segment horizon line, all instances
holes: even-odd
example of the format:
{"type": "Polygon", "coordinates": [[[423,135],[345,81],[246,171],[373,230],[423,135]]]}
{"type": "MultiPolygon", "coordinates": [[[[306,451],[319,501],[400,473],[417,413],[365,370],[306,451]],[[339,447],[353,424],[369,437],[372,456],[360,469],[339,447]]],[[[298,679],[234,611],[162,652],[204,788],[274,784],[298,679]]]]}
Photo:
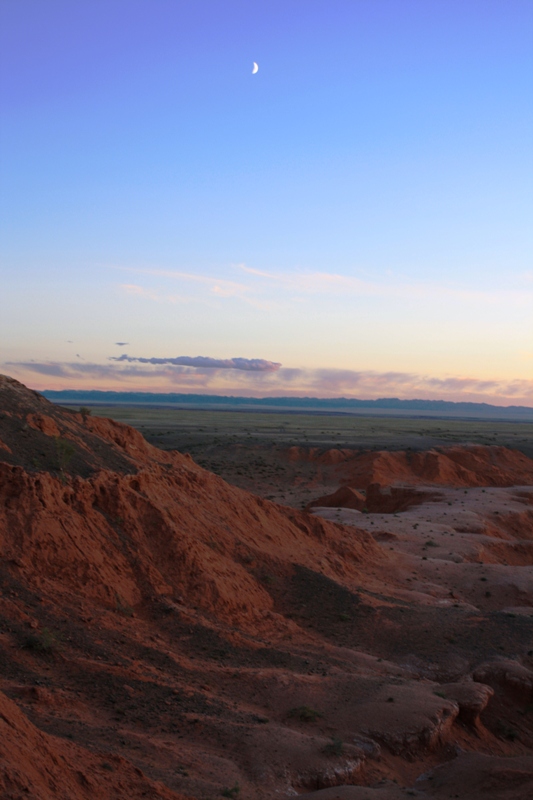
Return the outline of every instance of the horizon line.
{"type": "Polygon", "coordinates": [[[516,409],[533,411],[533,406],[517,405],[502,406],[492,403],[461,400],[457,401],[438,399],[415,398],[403,399],[396,397],[382,397],[371,399],[341,396],[335,397],[323,397],[308,395],[287,395],[265,396],[213,394],[194,392],[158,392],[135,390],[68,389],[55,390],[51,389],[45,389],[38,392],[44,396],[49,395],[88,395],[92,394],[109,395],[141,395],[149,397],[189,397],[204,398],[208,400],[228,400],[240,402],[249,401],[256,403],[271,403],[275,401],[287,401],[293,404],[298,401],[315,401],[323,403],[337,403],[342,402],[374,405],[383,402],[394,402],[402,405],[411,403],[438,404],[444,404],[448,406],[480,406],[499,409],[516,409]]]}

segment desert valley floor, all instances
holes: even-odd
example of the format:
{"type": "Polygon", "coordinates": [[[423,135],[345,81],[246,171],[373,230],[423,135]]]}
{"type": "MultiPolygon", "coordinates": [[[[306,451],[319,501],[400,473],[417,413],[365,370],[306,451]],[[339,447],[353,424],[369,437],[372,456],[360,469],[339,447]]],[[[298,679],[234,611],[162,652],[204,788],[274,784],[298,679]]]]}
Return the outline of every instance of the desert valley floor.
{"type": "Polygon", "coordinates": [[[56,406],[12,379],[0,375],[0,799],[129,798],[264,800],[297,796],[328,800],[430,800],[524,800],[533,797],[533,425],[527,423],[189,411],[96,407],[90,412],[56,406]]]}

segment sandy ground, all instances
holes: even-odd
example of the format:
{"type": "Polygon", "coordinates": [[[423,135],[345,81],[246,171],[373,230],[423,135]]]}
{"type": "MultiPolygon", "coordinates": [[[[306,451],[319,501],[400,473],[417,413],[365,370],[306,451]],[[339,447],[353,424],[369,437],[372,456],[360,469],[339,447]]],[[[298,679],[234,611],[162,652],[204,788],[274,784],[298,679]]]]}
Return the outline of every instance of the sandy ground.
{"type": "Polygon", "coordinates": [[[531,486],[504,488],[484,488],[458,489],[443,487],[439,489],[440,499],[430,501],[396,514],[365,513],[351,509],[314,507],[313,513],[323,518],[368,531],[382,546],[395,555],[395,563],[418,602],[433,602],[437,597],[442,606],[455,606],[459,603],[475,612],[497,611],[501,613],[533,616],[533,490],[531,486]]]}

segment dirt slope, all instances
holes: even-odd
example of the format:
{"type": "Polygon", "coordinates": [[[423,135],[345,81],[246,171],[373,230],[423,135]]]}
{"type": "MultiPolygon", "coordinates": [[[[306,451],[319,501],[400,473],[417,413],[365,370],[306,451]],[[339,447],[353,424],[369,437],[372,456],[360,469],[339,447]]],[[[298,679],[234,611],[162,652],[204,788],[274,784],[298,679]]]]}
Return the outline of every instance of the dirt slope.
{"type": "Polygon", "coordinates": [[[152,782],[137,768],[123,758],[106,754],[90,753],[85,749],[59,738],[48,735],[36,729],[13,701],[0,692],[0,796],[7,799],[23,797],[29,800],[93,800],[93,798],[115,800],[120,797],[133,799],[149,797],[164,800],[187,800],[182,796],[169,790],[160,783],[152,782]]]}

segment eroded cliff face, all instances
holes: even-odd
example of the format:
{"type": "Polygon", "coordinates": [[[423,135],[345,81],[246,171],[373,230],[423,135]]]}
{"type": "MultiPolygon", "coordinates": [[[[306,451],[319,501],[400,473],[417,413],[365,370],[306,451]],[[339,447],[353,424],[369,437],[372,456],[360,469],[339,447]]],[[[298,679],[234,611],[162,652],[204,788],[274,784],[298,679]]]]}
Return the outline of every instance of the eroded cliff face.
{"type": "MultiPolygon", "coordinates": [[[[527,708],[532,701],[533,576],[528,545],[532,465],[511,451],[477,448],[436,454],[381,454],[366,468],[364,488],[380,477],[380,486],[363,496],[354,477],[349,509],[333,507],[314,515],[280,506],[237,489],[177,452],[161,452],[128,426],[55,407],[14,380],[0,376],[0,727],[0,785],[5,797],[199,797],[263,798],[352,785],[353,797],[394,797],[402,785],[422,797],[447,797],[447,781],[414,783],[417,777],[465,750],[519,762],[525,779],[514,787],[520,792],[533,775],[533,728],[527,708]],[[385,482],[394,483],[416,474],[416,504],[403,494],[404,511],[359,513],[361,498],[389,504],[400,497],[385,482]],[[461,497],[448,495],[451,486],[493,486],[466,510],[461,497]],[[432,550],[418,536],[425,525],[441,537],[432,550]],[[442,543],[454,533],[461,561],[451,560],[442,543]],[[520,607],[510,611],[510,598],[521,598],[520,607]],[[494,571],[474,574],[489,562],[494,571]]],[[[356,469],[345,451],[338,450],[327,462],[356,469]]],[[[487,799],[504,797],[492,772],[487,799]]],[[[475,762],[481,787],[486,762],[475,762]]]]}
{"type": "Polygon", "coordinates": [[[423,451],[361,451],[346,449],[334,449],[323,451],[317,448],[291,447],[286,454],[291,462],[314,462],[318,465],[327,464],[336,464],[339,484],[358,490],[366,489],[369,484],[378,483],[385,485],[404,484],[412,486],[423,484],[456,487],[467,487],[486,486],[501,487],[533,483],[533,460],[522,453],[505,447],[471,445],[453,446],[423,451]]]}
{"type": "Polygon", "coordinates": [[[288,562],[318,570],[335,580],[352,581],[370,563],[385,558],[369,534],[351,535],[334,525],[256,498],[232,487],[176,453],[161,463],[155,459],[139,461],[134,475],[125,475],[105,470],[96,470],[90,478],[42,472],[29,474],[23,467],[0,464],[0,544],[2,556],[31,587],[59,592],[65,589],[113,608],[118,600],[132,606],[153,596],[179,597],[185,602],[197,606],[221,620],[230,621],[243,628],[255,628],[272,609],[272,599],[252,572],[268,562],[274,574],[288,562]]]}

